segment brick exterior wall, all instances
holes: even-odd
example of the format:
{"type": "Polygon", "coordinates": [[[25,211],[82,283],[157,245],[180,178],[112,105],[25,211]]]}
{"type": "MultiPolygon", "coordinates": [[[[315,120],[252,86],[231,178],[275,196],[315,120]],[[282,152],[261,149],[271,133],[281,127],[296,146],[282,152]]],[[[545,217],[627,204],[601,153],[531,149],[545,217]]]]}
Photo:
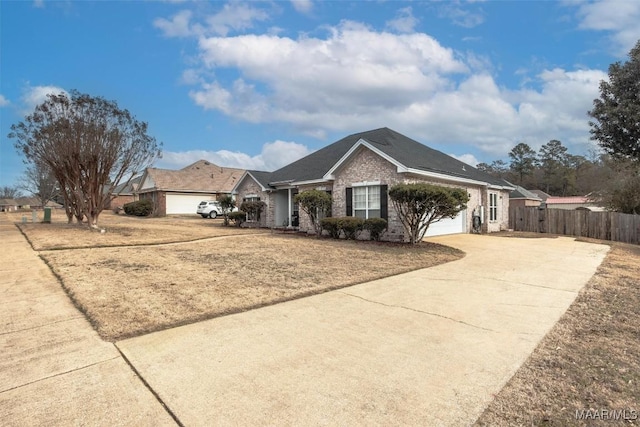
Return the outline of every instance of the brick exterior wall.
{"type": "Polygon", "coordinates": [[[154,210],[152,215],[159,217],[166,216],[166,196],[165,192],[157,191],[152,192],[139,193],[139,200],[143,200],[148,199],[152,200],[154,206],[154,210]]]}
{"type": "Polygon", "coordinates": [[[486,227],[484,231],[491,233],[492,232],[496,232],[508,229],[508,222],[509,196],[509,192],[489,189],[487,194],[490,193],[498,193],[498,200],[497,219],[494,221],[489,221],[489,204],[488,195],[485,207],[486,221],[485,223],[486,227]]]}
{"type": "MultiPolygon", "coordinates": [[[[333,186],[333,203],[332,212],[333,216],[346,216],[346,187],[352,187],[354,183],[365,182],[377,182],[381,185],[392,186],[399,183],[407,183],[424,182],[449,187],[464,188],[470,196],[467,206],[467,231],[471,233],[473,212],[478,205],[485,205],[485,220],[483,224],[483,232],[490,232],[508,228],[508,191],[496,191],[502,198],[498,202],[503,204],[498,209],[498,221],[489,224],[488,217],[488,197],[487,192],[483,186],[475,186],[471,185],[463,186],[456,185],[443,181],[405,174],[398,174],[395,166],[370,150],[363,147],[344,165],[335,174],[335,180],[333,186]]],[[[405,241],[405,231],[390,200],[388,206],[388,230],[382,239],[393,241],[405,241]]]]}
{"type": "Polygon", "coordinates": [[[119,195],[112,199],[109,206],[109,209],[121,208],[126,204],[137,200],[137,198],[133,195],[119,195]]]}
{"type": "Polygon", "coordinates": [[[274,210],[274,204],[270,193],[264,192],[259,184],[249,176],[247,175],[237,188],[236,201],[238,209],[247,195],[255,195],[261,198],[259,200],[265,202],[266,206],[260,216],[260,222],[255,222],[247,223],[247,225],[259,227],[269,227],[273,220],[274,210]]]}
{"type": "MultiPolygon", "coordinates": [[[[397,173],[395,166],[366,148],[360,148],[335,174],[335,178],[333,188],[333,196],[332,215],[335,217],[341,217],[346,216],[346,187],[352,187],[354,183],[365,182],[378,182],[382,185],[387,185],[390,187],[399,182],[403,182],[403,177],[397,173]]],[[[392,205],[388,203],[388,228],[386,233],[381,237],[385,240],[396,241],[404,241],[404,230],[392,205]]],[[[361,236],[364,238],[368,236],[361,236]]]]}

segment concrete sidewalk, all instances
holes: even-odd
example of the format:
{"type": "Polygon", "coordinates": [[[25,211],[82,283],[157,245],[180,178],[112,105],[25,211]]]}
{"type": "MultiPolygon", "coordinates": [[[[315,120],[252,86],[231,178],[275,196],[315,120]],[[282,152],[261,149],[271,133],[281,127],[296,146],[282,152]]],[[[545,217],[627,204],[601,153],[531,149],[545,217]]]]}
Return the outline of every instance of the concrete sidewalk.
{"type": "Polygon", "coordinates": [[[2,354],[0,361],[0,424],[7,426],[74,425],[137,426],[176,425],[172,418],[124,360],[113,344],[102,341],[81,313],[74,307],[49,269],[31,248],[16,226],[8,221],[5,214],[0,214],[0,241],[2,245],[0,260],[0,347],[2,354]]]}
{"type": "Polygon", "coordinates": [[[544,239],[522,239],[469,235],[455,235],[430,239],[466,251],[468,256],[458,261],[302,299],[122,341],[116,344],[180,421],[188,425],[398,425],[455,426],[472,424],[491,400],[570,305],[606,255],[608,246],[577,242],[570,238],[544,239]]]}

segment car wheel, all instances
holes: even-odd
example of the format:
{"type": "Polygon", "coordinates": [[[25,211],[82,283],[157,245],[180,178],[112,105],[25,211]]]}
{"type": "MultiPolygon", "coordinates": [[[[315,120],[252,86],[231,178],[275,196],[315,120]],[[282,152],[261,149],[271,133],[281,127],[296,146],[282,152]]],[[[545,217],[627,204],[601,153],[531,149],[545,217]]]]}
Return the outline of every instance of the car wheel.
{"type": "Polygon", "coordinates": [[[202,215],[201,214],[202,218],[207,218],[207,215],[202,215]]]}
{"type": "Polygon", "coordinates": [[[217,217],[217,212],[214,210],[212,210],[209,215],[209,218],[214,219],[217,217]]]}

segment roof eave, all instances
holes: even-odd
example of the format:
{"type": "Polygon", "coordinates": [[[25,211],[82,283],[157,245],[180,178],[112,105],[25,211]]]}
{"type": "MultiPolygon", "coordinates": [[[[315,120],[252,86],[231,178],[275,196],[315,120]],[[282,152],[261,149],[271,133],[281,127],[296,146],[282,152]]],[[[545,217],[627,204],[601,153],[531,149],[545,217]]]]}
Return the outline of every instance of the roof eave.
{"type": "Polygon", "coordinates": [[[422,170],[413,168],[408,168],[407,172],[415,174],[429,177],[451,182],[469,184],[483,186],[490,186],[490,184],[486,182],[471,179],[467,178],[457,177],[450,175],[435,172],[427,171],[422,170]]]}
{"type": "Polygon", "coordinates": [[[247,170],[246,170],[237,182],[231,189],[231,193],[235,194],[238,192],[237,189],[247,176],[249,176],[260,186],[261,190],[266,192],[270,190],[269,188],[264,186],[256,177],[247,170]]]}
{"type": "Polygon", "coordinates": [[[328,180],[323,178],[323,179],[300,181],[291,182],[290,186],[291,185],[297,186],[304,185],[322,184],[331,183],[332,180],[328,180]]]}

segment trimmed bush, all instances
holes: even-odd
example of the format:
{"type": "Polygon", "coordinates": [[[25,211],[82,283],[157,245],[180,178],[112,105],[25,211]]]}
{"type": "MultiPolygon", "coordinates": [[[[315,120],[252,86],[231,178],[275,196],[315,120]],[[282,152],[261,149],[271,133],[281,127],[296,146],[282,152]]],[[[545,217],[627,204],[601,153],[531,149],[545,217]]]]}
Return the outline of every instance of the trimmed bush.
{"type": "Polygon", "coordinates": [[[140,200],[128,203],[124,205],[124,210],[127,215],[142,216],[149,216],[153,211],[153,204],[152,200],[148,199],[140,200]]]}
{"type": "Polygon", "coordinates": [[[340,237],[340,233],[341,231],[339,221],[340,218],[329,217],[321,219],[320,223],[323,230],[327,231],[330,237],[337,239],[340,237]]]}
{"type": "Polygon", "coordinates": [[[249,220],[256,221],[260,222],[260,216],[266,205],[264,201],[244,201],[240,206],[240,211],[247,212],[249,220]]]}
{"type": "Polygon", "coordinates": [[[364,229],[369,231],[371,240],[379,241],[382,235],[387,228],[387,221],[382,218],[370,218],[364,221],[364,229]]]}
{"type": "Polygon", "coordinates": [[[294,196],[294,202],[298,204],[300,208],[308,215],[317,237],[321,236],[323,228],[319,218],[330,212],[332,200],[331,195],[325,191],[313,189],[302,192],[294,196]]]}
{"type": "Polygon", "coordinates": [[[344,233],[346,240],[353,240],[357,238],[360,233],[363,229],[364,224],[364,220],[360,218],[356,217],[342,217],[338,219],[339,229],[344,233]]]}
{"type": "Polygon", "coordinates": [[[234,211],[236,212],[232,212],[228,213],[228,219],[233,221],[235,226],[240,227],[242,224],[246,219],[246,212],[240,211],[234,211]]]}

